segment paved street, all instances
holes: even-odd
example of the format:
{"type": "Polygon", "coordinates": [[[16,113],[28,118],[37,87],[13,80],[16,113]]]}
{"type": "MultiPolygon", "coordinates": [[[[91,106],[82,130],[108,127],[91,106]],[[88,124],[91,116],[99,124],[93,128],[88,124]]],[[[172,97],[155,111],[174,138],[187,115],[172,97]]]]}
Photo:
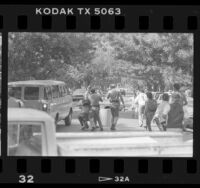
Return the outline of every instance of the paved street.
{"type": "Polygon", "coordinates": [[[168,157],[179,156],[192,157],[192,140],[193,134],[189,133],[184,133],[180,130],[169,130],[166,132],[160,132],[156,126],[152,124],[152,132],[147,131],[142,127],[138,127],[138,120],[133,118],[132,111],[121,111],[116,131],[111,131],[109,126],[104,126],[104,131],[102,132],[98,129],[95,131],[91,131],[90,129],[86,131],[82,131],[80,125],[78,121],[77,116],[80,110],[76,109],[73,115],[72,126],[66,126],[61,121],[57,127],[57,133],[56,137],[62,152],[61,153],[65,156],[153,156],[163,156],[168,157]]]}
{"type": "MultiPolygon", "coordinates": [[[[117,127],[117,131],[143,131],[145,130],[143,127],[139,127],[138,124],[138,120],[133,118],[132,115],[132,111],[124,111],[126,112],[121,111],[120,113],[120,117],[118,121],[117,127]]],[[[78,111],[75,111],[73,115],[72,125],[70,126],[65,126],[63,121],[59,122],[59,123],[57,127],[57,132],[82,132],[80,124],[77,118],[78,115],[78,111]]],[[[104,126],[104,131],[110,131],[110,127],[106,126],[104,126]]],[[[158,131],[158,128],[154,125],[152,125],[153,130],[158,131]]],[[[90,131],[89,129],[88,131],[90,131]]],[[[98,132],[98,129],[97,130],[98,132]]]]}
{"type": "Polygon", "coordinates": [[[117,131],[111,131],[109,126],[104,126],[104,131],[102,132],[98,129],[95,131],[91,131],[90,129],[86,131],[82,131],[79,123],[77,119],[78,111],[73,114],[73,120],[71,126],[65,126],[62,121],[57,127],[57,140],[64,156],[166,156],[184,156],[188,157],[192,156],[192,139],[193,135],[190,133],[184,133],[180,130],[169,130],[166,132],[160,132],[156,126],[152,124],[152,132],[147,131],[142,127],[138,127],[138,120],[133,118],[131,111],[120,112],[120,116],[117,127],[117,131]]]}
{"type": "MultiPolygon", "coordinates": [[[[126,110],[124,111],[120,111],[120,115],[116,129],[118,130],[116,131],[144,131],[146,130],[142,127],[139,127],[138,124],[138,120],[133,117],[133,113],[131,110],[131,96],[128,96],[124,97],[125,106],[126,110]]],[[[74,110],[72,124],[71,126],[65,126],[63,121],[59,122],[56,132],[82,132],[80,124],[77,118],[78,114],[80,113],[80,109],[77,105],[77,103],[74,103],[74,105],[73,112],[74,110]]],[[[104,107],[109,105],[109,101],[108,101],[104,99],[104,101],[101,105],[101,108],[105,108],[104,107]]],[[[159,131],[156,125],[154,123],[152,126],[152,130],[155,131],[159,131]]],[[[110,131],[110,127],[104,125],[104,131],[110,131]]],[[[88,130],[84,132],[91,131],[89,130],[88,130]]],[[[187,108],[190,110],[187,106],[186,108],[187,108]]],[[[95,131],[99,131],[98,129],[95,131]]],[[[144,121],[145,123],[145,120],[144,121]]]]}

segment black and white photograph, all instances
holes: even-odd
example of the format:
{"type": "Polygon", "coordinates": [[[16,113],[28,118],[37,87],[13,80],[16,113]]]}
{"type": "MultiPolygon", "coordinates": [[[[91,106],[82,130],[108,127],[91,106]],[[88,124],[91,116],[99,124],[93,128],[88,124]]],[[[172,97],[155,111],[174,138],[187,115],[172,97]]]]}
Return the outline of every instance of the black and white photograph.
{"type": "Polygon", "coordinates": [[[90,156],[165,157],[193,157],[193,71],[194,43],[193,34],[189,33],[64,33],[11,32],[8,36],[8,126],[7,137],[8,141],[7,156],[90,156]]]}

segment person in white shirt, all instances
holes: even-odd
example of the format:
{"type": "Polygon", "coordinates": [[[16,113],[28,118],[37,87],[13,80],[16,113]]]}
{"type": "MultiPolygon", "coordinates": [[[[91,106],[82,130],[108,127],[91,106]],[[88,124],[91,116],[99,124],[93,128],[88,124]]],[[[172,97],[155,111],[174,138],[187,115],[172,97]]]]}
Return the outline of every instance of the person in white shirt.
{"type": "Polygon", "coordinates": [[[159,130],[163,131],[163,130],[165,131],[166,130],[166,126],[168,118],[168,114],[170,110],[169,97],[170,96],[166,93],[165,92],[162,96],[162,101],[157,108],[156,112],[155,113],[154,118],[153,118],[156,123],[157,127],[158,125],[159,130]]]}
{"type": "Polygon", "coordinates": [[[135,105],[135,100],[137,96],[139,93],[137,90],[136,94],[135,92],[132,98],[131,96],[131,109],[133,112],[132,117],[135,118],[137,117],[138,111],[136,103],[135,105]]]}
{"type": "Polygon", "coordinates": [[[135,101],[135,103],[138,107],[138,116],[139,126],[142,127],[143,125],[144,116],[145,104],[147,100],[147,97],[145,93],[144,94],[144,90],[141,90],[135,99],[134,103],[135,101]]]}

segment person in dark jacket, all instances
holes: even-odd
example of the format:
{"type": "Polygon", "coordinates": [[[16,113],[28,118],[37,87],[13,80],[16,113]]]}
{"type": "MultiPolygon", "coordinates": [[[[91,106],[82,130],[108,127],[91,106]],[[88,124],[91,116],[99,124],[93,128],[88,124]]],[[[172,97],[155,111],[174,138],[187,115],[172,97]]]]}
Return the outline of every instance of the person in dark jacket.
{"type": "Polygon", "coordinates": [[[144,114],[145,112],[146,122],[146,127],[145,127],[148,131],[152,131],[151,126],[151,122],[154,116],[155,112],[157,108],[157,103],[153,98],[153,96],[151,92],[147,92],[146,94],[147,96],[147,100],[145,104],[145,110],[144,114]]]}
{"type": "Polygon", "coordinates": [[[116,126],[118,121],[120,108],[120,101],[122,102],[123,106],[124,109],[125,107],[125,106],[123,98],[120,92],[116,89],[116,85],[114,84],[113,83],[110,87],[110,91],[109,89],[107,96],[107,99],[109,99],[111,106],[112,122],[111,130],[113,131],[116,130],[116,126]]]}
{"type": "Polygon", "coordinates": [[[81,108],[81,112],[78,116],[78,119],[82,127],[82,130],[85,130],[89,128],[88,121],[89,121],[92,128],[91,131],[92,129],[92,131],[96,129],[94,121],[94,115],[92,110],[91,109],[91,104],[89,100],[87,99],[85,99],[81,101],[80,102],[79,104],[81,108]]]}
{"type": "Polygon", "coordinates": [[[183,126],[183,122],[184,116],[183,106],[184,105],[180,104],[180,95],[178,94],[173,94],[171,97],[170,112],[169,110],[168,117],[167,128],[181,128],[182,130],[183,126]]]}
{"type": "Polygon", "coordinates": [[[184,93],[180,91],[180,85],[177,83],[176,82],[173,86],[174,89],[172,95],[177,95],[178,94],[180,96],[179,99],[177,99],[182,106],[184,106],[188,104],[186,97],[184,93]]]}

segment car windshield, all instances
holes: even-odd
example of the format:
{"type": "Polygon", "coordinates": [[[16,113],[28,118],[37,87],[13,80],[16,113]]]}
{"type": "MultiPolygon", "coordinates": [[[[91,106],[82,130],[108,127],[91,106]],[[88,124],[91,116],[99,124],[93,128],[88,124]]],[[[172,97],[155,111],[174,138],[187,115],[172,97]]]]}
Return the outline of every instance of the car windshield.
{"type": "Polygon", "coordinates": [[[11,156],[41,156],[42,154],[42,149],[41,130],[41,125],[31,124],[32,123],[24,124],[12,123],[14,124],[8,124],[8,155],[11,156]]]}
{"type": "Polygon", "coordinates": [[[27,100],[38,100],[39,98],[39,87],[25,87],[24,95],[24,99],[27,100]]]}
{"type": "Polygon", "coordinates": [[[9,87],[9,90],[10,88],[13,92],[13,97],[17,99],[21,99],[22,93],[22,88],[20,87],[9,87]]]}

